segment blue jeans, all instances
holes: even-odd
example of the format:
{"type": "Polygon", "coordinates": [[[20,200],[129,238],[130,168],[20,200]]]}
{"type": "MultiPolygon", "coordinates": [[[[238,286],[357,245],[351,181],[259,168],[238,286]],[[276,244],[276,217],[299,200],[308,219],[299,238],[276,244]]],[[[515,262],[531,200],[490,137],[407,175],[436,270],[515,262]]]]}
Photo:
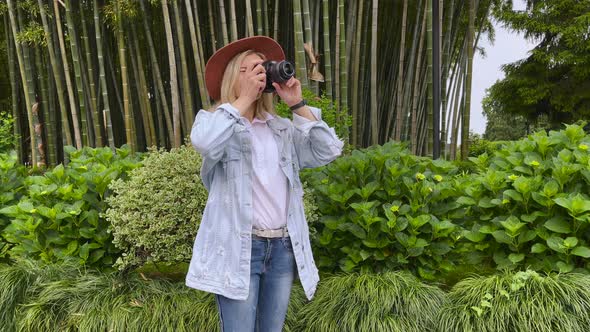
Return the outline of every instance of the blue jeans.
{"type": "Polygon", "coordinates": [[[222,332],[278,332],[282,331],[289,302],[292,285],[297,272],[295,259],[292,248],[290,237],[276,238],[264,238],[252,235],[251,267],[249,297],[245,300],[235,300],[216,294],[216,300],[219,312],[222,332]]]}

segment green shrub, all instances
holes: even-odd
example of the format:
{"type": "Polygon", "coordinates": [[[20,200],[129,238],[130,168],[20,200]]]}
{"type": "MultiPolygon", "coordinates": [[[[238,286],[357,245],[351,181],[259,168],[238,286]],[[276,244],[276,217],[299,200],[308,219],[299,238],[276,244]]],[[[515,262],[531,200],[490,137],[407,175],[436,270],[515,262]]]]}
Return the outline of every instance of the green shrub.
{"type": "MultiPolygon", "coordinates": [[[[13,151],[9,154],[0,153],[0,211],[4,208],[18,203],[25,191],[24,182],[26,175],[26,168],[18,163],[16,153],[13,151]]],[[[5,227],[10,224],[11,218],[1,213],[0,214],[0,261],[7,260],[9,251],[12,246],[10,243],[6,242],[2,234],[5,227]]]]}
{"type": "Polygon", "coordinates": [[[484,153],[491,155],[495,152],[503,148],[504,145],[508,143],[507,141],[490,141],[482,138],[478,135],[470,135],[469,150],[468,157],[475,157],[480,155],[484,153]]]}
{"type": "Polygon", "coordinates": [[[454,201],[458,194],[455,190],[453,176],[459,170],[449,162],[413,156],[405,147],[393,142],[363,150],[354,150],[351,156],[339,158],[326,167],[307,173],[306,179],[315,191],[317,208],[322,217],[315,227],[320,235],[313,244],[319,267],[329,271],[341,270],[346,271],[377,271],[407,269],[425,278],[433,279],[437,273],[453,270],[454,258],[451,252],[460,234],[461,228],[452,221],[459,205],[454,201]]]}
{"type": "Polygon", "coordinates": [[[0,110],[0,153],[6,153],[14,150],[16,143],[16,139],[17,139],[14,135],[13,127],[14,123],[14,119],[13,119],[11,114],[0,110]]]}
{"type": "Polygon", "coordinates": [[[139,166],[138,155],[132,156],[127,148],[117,149],[115,154],[108,148],[93,149],[88,147],[78,151],[70,146],[66,151],[71,161],[67,166],[59,165],[40,176],[30,176],[25,179],[24,184],[26,188],[20,200],[0,210],[0,214],[11,219],[11,223],[3,231],[4,238],[13,245],[9,254],[14,257],[18,256],[29,257],[49,262],[53,262],[75,257],[79,264],[85,264],[99,267],[111,265],[119,255],[119,250],[113,245],[108,223],[99,215],[106,210],[105,198],[110,195],[109,184],[112,180],[122,177],[130,170],[139,166]]]}
{"type": "Polygon", "coordinates": [[[500,269],[529,267],[534,270],[569,272],[577,268],[587,270],[590,266],[590,213],[590,155],[588,150],[590,146],[590,135],[586,135],[580,125],[569,125],[565,130],[547,133],[540,131],[523,140],[507,143],[502,150],[496,151],[492,157],[485,153],[476,158],[469,158],[478,168],[477,172],[457,180],[457,188],[461,195],[455,198],[465,212],[461,222],[467,229],[463,235],[468,241],[464,250],[473,251],[468,257],[472,264],[479,264],[483,261],[492,261],[500,269]]]}
{"type": "Polygon", "coordinates": [[[570,274],[542,276],[532,271],[521,272],[487,277],[472,277],[459,282],[448,295],[449,301],[443,306],[437,321],[437,331],[446,332],[492,332],[503,331],[526,332],[532,331],[545,332],[559,331],[576,332],[586,332],[590,324],[590,276],[574,273],[570,274]]]}
{"type": "Polygon", "coordinates": [[[587,271],[590,267],[590,209],[590,135],[585,134],[581,125],[570,125],[564,130],[548,134],[542,131],[516,142],[507,142],[491,156],[485,153],[460,164],[411,156],[403,146],[392,143],[352,152],[351,156],[340,158],[323,168],[303,173],[313,189],[321,221],[312,225],[320,235],[312,238],[320,268],[329,271],[377,271],[407,269],[424,278],[431,279],[449,276],[453,279],[459,277],[456,272],[466,273],[474,269],[521,269],[529,267],[538,271],[587,271]]]}
{"type": "Polygon", "coordinates": [[[326,331],[409,332],[414,331],[419,332],[432,331],[439,309],[445,302],[445,293],[436,287],[423,284],[410,274],[402,273],[364,274],[348,274],[324,278],[319,285],[314,300],[304,306],[300,311],[298,316],[300,321],[299,331],[326,331]]]}
{"type": "Polygon", "coordinates": [[[116,266],[122,269],[140,265],[148,261],[161,262],[177,262],[190,261],[193,243],[207,199],[208,194],[201,181],[199,174],[201,163],[201,156],[190,146],[186,145],[168,152],[164,150],[152,150],[143,161],[143,166],[132,171],[128,180],[118,180],[111,183],[114,195],[108,199],[109,208],[105,214],[112,226],[115,245],[123,251],[123,256],[117,260],[116,266]]]}

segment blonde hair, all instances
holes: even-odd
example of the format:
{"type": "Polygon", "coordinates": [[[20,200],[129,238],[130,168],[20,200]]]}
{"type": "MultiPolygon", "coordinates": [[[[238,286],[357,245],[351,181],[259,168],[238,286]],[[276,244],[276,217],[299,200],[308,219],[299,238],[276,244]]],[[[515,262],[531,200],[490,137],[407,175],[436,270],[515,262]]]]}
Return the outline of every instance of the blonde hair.
{"type": "MultiPolygon", "coordinates": [[[[227,103],[232,103],[239,98],[237,91],[237,81],[239,77],[241,64],[246,57],[251,54],[259,55],[264,61],[266,57],[262,54],[252,50],[248,50],[238,54],[231,59],[225,69],[222,80],[220,98],[209,111],[215,111],[220,104],[227,103]]],[[[253,103],[255,103],[254,117],[263,120],[264,118],[263,114],[266,112],[276,116],[276,112],[274,108],[273,95],[269,93],[263,93],[261,97],[253,103]]]]}

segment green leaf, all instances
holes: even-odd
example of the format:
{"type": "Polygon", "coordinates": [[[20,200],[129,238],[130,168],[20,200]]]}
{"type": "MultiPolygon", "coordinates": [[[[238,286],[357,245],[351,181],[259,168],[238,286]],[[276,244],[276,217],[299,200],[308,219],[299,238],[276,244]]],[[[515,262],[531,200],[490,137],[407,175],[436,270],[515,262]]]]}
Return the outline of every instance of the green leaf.
{"type": "Polygon", "coordinates": [[[575,237],[567,237],[563,242],[564,247],[568,248],[572,248],[576,246],[578,243],[578,239],[575,237]]]}
{"type": "Polygon", "coordinates": [[[555,216],[547,221],[546,223],[545,221],[544,227],[552,231],[557,233],[568,234],[571,232],[571,228],[569,223],[563,217],[559,216],[555,216]]]}
{"type": "Polygon", "coordinates": [[[433,254],[441,256],[446,254],[452,250],[451,246],[449,244],[442,242],[431,242],[429,246],[430,250],[433,254]]]}
{"type": "Polygon", "coordinates": [[[510,235],[514,236],[518,235],[521,229],[525,224],[520,222],[518,218],[514,216],[510,216],[505,221],[501,221],[500,224],[507,230],[510,235]]]}
{"type": "Polygon", "coordinates": [[[90,251],[89,245],[90,244],[86,243],[80,247],[79,256],[80,257],[85,261],[88,259],[89,255],[89,249],[90,251]]]}
{"type": "Polygon", "coordinates": [[[560,261],[556,263],[556,265],[561,273],[567,273],[571,272],[574,269],[574,265],[570,263],[571,264],[568,264],[562,261],[560,261]]]}
{"type": "Polygon", "coordinates": [[[498,242],[508,244],[512,244],[513,242],[513,240],[505,231],[501,230],[497,230],[492,233],[493,236],[498,242]]]}
{"type": "Polygon", "coordinates": [[[476,201],[472,198],[464,196],[460,196],[456,201],[458,204],[471,206],[472,205],[476,205],[476,201]]]}
{"type": "Polygon", "coordinates": [[[541,243],[537,243],[533,245],[531,249],[531,253],[541,253],[545,252],[547,248],[544,244],[541,243]]]}
{"type": "Polygon", "coordinates": [[[559,237],[554,236],[552,237],[551,237],[546,241],[549,248],[550,248],[554,251],[562,253],[565,253],[565,249],[563,245],[563,239],[559,237]]]}
{"type": "Polygon", "coordinates": [[[371,258],[371,253],[368,252],[364,250],[360,250],[360,252],[359,253],[363,261],[369,258],[370,256],[371,258]]]}
{"type": "Polygon", "coordinates": [[[366,200],[368,199],[370,195],[378,189],[379,189],[381,185],[380,182],[374,181],[369,183],[362,188],[361,189],[361,196],[366,200]]]}
{"type": "Polygon", "coordinates": [[[30,213],[35,209],[33,203],[27,200],[23,200],[18,203],[18,208],[22,211],[26,213],[30,213]]]}
{"type": "Polygon", "coordinates": [[[84,227],[80,227],[79,232],[81,236],[87,239],[93,239],[93,238],[96,233],[96,229],[94,227],[90,227],[82,226],[84,227]]]}
{"type": "Polygon", "coordinates": [[[20,212],[19,211],[18,207],[15,205],[11,205],[13,206],[8,206],[1,209],[0,210],[0,214],[3,214],[10,217],[14,217],[18,216],[20,212]]]}
{"type": "Polygon", "coordinates": [[[544,196],[550,198],[556,195],[559,189],[559,184],[554,180],[550,180],[544,185],[543,192],[544,196]]]}
{"type": "Polygon", "coordinates": [[[342,270],[346,272],[352,272],[356,267],[356,265],[351,259],[345,258],[341,260],[340,259],[339,265],[342,270]]]}
{"type": "Polygon", "coordinates": [[[362,240],[362,243],[366,246],[370,248],[382,248],[386,247],[391,243],[387,238],[383,237],[379,238],[381,239],[368,239],[362,240]]]}
{"type": "Polygon", "coordinates": [[[496,205],[492,203],[492,201],[490,197],[483,197],[479,200],[478,205],[480,207],[486,209],[492,208],[496,206],[496,205]]]}
{"type": "Polygon", "coordinates": [[[508,189],[503,192],[504,197],[508,197],[516,201],[521,202],[523,201],[522,195],[518,192],[512,189],[508,189]]]}
{"type": "Polygon", "coordinates": [[[51,171],[52,175],[53,175],[58,179],[63,179],[65,172],[64,166],[61,164],[59,164],[51,171]]]}
{"type": "Polygon", "coordinates": [[[533,186],[532,182],[533,182],[531,178],[527,178],[523,176],[521,176],[513,182],[513,185],[516,190],[520,193],[525,195],[529,193],[534,189],[533,186]]]}
{"type": "Polygon", "coordinates": [[[481,242],[486,236],[487,235],[478,231],[464,231],[463,234],[464,237],[473,242],[481,242]]]}
{"type": "Polygon", "coordinates": [[[68,244],[66,249],[64,253],[64,254],[68,255],[72,255],[77,249],[78,248],[78,244],[77,240],[73,240],[68,244]]]}
{"type": "Polygon", "coordinates": [[[582,257],[586,258],[590,258],[590,248],[583,246],[578,246],[571,251],[571,254],[582,257]]]}
{"type": "Polygon", "coordinates": [[[329,229],[334,230],[338,229],[338,226],[342,223],[340,219],[338,217],[332,216],[324,216],[319,220],[329,229]]]}
{"type": "Polygon", "coordinates": [[[521,253],[519,254],[517,254],[513,253],[509,255],[508,258],[513,264],[515,264],[523,260],[524,260],[525,255],[521,253]]]}
{"type": "Polygon", "coordinates": [[[408,215],[409,222],[411,226],[415,229],[417,229],[429,222],[431,219],[431,215],[424,214],[414,218],[408,215]]]}
{"type": "Polygon", "coordinates": [[[528,242],[536,238],[537,235],[535,231],[533,230],[526,230],[528,231],[521,232],[518,238],[518,243],[521,244],[528,242]]]}

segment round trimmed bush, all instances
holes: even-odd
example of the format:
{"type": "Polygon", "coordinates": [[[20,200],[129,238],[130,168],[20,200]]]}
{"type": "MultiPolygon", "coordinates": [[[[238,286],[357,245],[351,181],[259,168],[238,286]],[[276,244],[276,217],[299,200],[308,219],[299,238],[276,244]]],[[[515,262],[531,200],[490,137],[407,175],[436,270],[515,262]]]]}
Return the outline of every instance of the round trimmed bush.
{"type": "Polygon", "coordinates": [[[112,182],[110,187],[115,194],[107,199],[110,206],[106,213],[106,218],[111,222],[115,245],[124,251],[123,255],[115,264],[118,268],[123,269],[141,265],[148,261],[173,263],[189,261],[192,253],[192,246],[207,199],[207,192],[202,183],[199,174],[201,163],[201,157],[191,146],[187,145],[169,151],[152,149],[143,162],[143,167],[134,170],[127,181],[119,180],[112,182]]]}

